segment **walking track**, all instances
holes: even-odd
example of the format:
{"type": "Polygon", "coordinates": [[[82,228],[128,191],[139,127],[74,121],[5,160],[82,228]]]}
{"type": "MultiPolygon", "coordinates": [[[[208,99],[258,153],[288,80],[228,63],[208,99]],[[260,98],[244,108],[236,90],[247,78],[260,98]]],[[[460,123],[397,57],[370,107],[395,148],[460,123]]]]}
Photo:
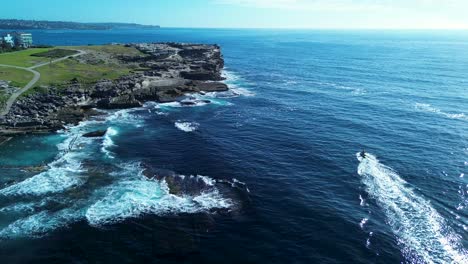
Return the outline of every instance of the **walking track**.
{"type": "MultiPolygon", "coordinates": [[[[70,57],[68,56],[57,59],[53,60],[49,62],[43,63],[29,67],[23,67],[8,65],[0,64],[0,67],[7,67],[25,70],[30,72],[34,74],[34,76],[32,80],[25,86],[21,89],[12,94],[6,103],[4,109],[0,111],[0,117],[8,114],[12,106],[18,97],[22,94],[27,91],[35,85],[42,75],[37,71],[34,69],[54,63],[62,61],[70,57]]],[[[85,51],[79,50],[77,51],[80,52],[71,56],[71,57],[77,57],[82,55],[86,53],[85,51]]]]}

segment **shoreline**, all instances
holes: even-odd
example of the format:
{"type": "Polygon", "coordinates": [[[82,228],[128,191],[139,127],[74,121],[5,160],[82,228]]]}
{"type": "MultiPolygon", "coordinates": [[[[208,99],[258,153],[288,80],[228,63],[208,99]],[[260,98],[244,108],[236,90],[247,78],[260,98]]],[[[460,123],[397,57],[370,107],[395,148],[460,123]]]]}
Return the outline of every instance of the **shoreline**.
{"type": "Polygon", "coordinates": [[[146,56],[140,56],[125,54],[119,57],[119,62],[136,65],[144,70],[140,72],[132,72],[113,81],[105,79],[98,80],[90,87],[86,87],[77,80],[72,80],[62,90],[52,86],[44,93],[34,93],[19,99],[13,104],[8,114],[0,118],[0,137],[30,134],[55,132],[63,128],[67,125],[74,124],[100,114],[95,109],[124,109],[140,107],[146,102],[151,101],[162,103],[173,102],[177,101],[184,105],[189,106],[197,103],[192,100],[183,100],[184,94],[227,91],[229,87],[223,82],[222,71],[224,67],[224,60],[219,45],[170,43],[145,43],[143,44],[126,44],[122,46],[135,48],[146,56]]]}

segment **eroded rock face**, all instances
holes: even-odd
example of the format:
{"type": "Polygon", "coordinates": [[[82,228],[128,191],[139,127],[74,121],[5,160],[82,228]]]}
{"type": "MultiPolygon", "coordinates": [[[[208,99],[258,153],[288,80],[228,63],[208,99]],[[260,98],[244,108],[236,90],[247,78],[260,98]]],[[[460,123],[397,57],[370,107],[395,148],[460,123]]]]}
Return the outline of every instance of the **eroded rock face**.
{"type": "Polygon", "coordinates": [[[90,87],[83,88],[77,80],[71,80],[67,88],[57,89],[51,86],[45,92],[33,94],[19,99],[12,107],[8,115],[0,118],[0,135],[7,135],[21,133],[61,130],[65,124],[74,124],[94,114],[93,107],[105,109],[117,109],[139,107],[146,101],[171,102],[177,100],[186,93],[222,91],[228,90],[227,85],[218,81],[223,80],[221,73],[224,66],[224,62],[219,45],[186,44],[176,43],[153,43],[151,44],[129,44],[147,55],[127,55],[117,58],[121,63],[136,64],[146,69],[143,73],[133,73],[115,80],[101,80],[90,87]]]}

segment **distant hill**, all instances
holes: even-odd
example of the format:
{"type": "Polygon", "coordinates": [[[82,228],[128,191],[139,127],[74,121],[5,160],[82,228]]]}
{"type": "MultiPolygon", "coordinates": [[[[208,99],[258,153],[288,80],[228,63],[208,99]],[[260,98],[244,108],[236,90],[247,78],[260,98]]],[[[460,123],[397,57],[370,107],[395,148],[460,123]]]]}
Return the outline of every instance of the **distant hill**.
{"type": "Polygon", "coordinates": [[[143,29],[146,28],[160,28],[160,26],[152,25],[144,25],[132,23],[83,23],[75,22],[53,21],[43,21],[29,20],[7,19],[0,19],[0,29],[16,29],[20,30],[37,29],[60,29],[83,30],[105,30],[127,28],[143,29]]]}

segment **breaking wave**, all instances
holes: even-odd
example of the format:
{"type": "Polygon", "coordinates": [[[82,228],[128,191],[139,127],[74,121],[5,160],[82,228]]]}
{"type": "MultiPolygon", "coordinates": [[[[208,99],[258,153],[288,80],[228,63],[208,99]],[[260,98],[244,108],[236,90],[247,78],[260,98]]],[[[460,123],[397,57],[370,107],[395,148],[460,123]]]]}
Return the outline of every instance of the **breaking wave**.
{"type": "Polygon", "coordinates": [[[415,105],[415,109],[419,111],[421,111],[439,114],[440,115],[451,119],[455,119],[468,121],[468,116],[467,116],[463,113],[451,113],[443,112],[442,110],[432,106],[433,105],[421,103],[416,103],[415,105]]]}
{"type": "Polygon", "coordinates": [[[362,176],[362,180],[369,194],[383,210],[387,218],[387,222],[390,226],[397,237],[399,244],[403,246],[403,255],[412,263],[468,263],[468,253],[463,247],[460,241],[461,237],[452,230],[447,224],[443,217],[431,206],[430,202],[416,194],[398,174],[392,169],[380,163],[378,159],[369,153],[363,160],[358,153],[357,157],[360,161],[358,168],[358,174],[362,176]]]}
{"type": "Polygon", "coordinates": [[[89,224],[94,226],[98,226],[116,223],[129,218],[135,218],[145,214],[154,214],[159,215],[171,213],[193,213],[217,209],[230,208],[231,201],[222,197],[217,190],[200,194],[196,196],[184,195],[181,196],[170,194],[166,181],[148,180],[141,180],[134,180],[122,181],[115,185],[108,188],[106,197],[92,205],[86,212],[86,218],[89,224]]]}
{"type": "Polygon", "coordinates": [[[112,139],[112,137],[116,136],[118,133],[118,131],[112,127],[110,127],[108,128],[103,140],[101,149],[104,154],[109,158],[115,158],[110,149],[111,148],[115,146],[114,142],[112,139]]]}
{"type": "MultiPolygon", "coordinates": [[[[144,169],[138,164],[130,163],[117,166],[117,170],[109,174],[115,179],[113,183],[107,186],[96,189],[87,197],[82,197],[78,199],[60,198],[61,208],[53,210],[47,208],[49,196],[39,202],[17,203],[0,209],[0,213],[20,213],[28,215],[12,222],[0,231],[0,239],[12,239],[20,237],[42,237],[57,229],[65,228],[79,221],[85,221],[90,225],[96,227],[113,224],[132,218],[137,218],[143,215],[165,215],[169,214],[211,212],[215,210],[229,210],[235,203],[231,198],[225,197],[218,187],[218,181],[206,176],[186,176],[173,173],[161,177],[156,174],[152,179],[143,175],[144,169]]],[[[236,183],[246,185],[234,179],[231,186],[237,189],[236,183]]]]}
{"type": "Polygon", "coordinates": [[[59,157],[54,161],[49,164],[47,170],[23,181],[9,186],[0,190],[0,195],[10,196],[27,195],[34,195],[36,196],[51,193],[56,193],[61,192],[67,189],[81,185],[86,181],[84,174],[85,170],[81,166],[81,161],[86,156],[82,153],[74,151],[70,148],[75,144],[79,144],[86,145],[92,143],[89,139],[78,137],[72,137],[73,133],[68,131],[68,138],[62,143],[57,145],[60,152],[59,157]]]}
{"type": "Polygon", "coordinates": [[[241,77],[237,75],[233,72],[226,70],[224,70],[221,76],[225,78],[225,83],[229,85],[229,90],[225,92],[211,93],[207,93],[212,96],[220,98],[225,97],[229,98],[230,97],[245,96],[249,97],[251,96],[255,96],[255,93],[243,87],[244,82],[241,77]]]}
{"type": "Polygon", "coordinates": [[[187,132],[191,132],[196,131],[199,127],[200,126],[199,123],[193,122],[188,122],[179,121],[175,122],[175,127],[182,131],[187,132]]]}
{"type": "Polygon", "coordinates": [[[72,223],[79,221],[82,217],[82,213],[71,208],[67,208],[56,212],[44,211],[32,215],[18,220],[12,223],[0,231],[0,237],[6,239],[4,238],[31,237],[41,237],[46,235],[50,232],[57,229],[65,227],[72,223]]]}
{"type": "Polygon", "coordinates": [[[130,109],[126,109],[115,111],[104,111],[109,115],[105,118],[104,122],[110,122],[115,125],[115,124],[128,125],[134,126],[139,128],[143,126],[143,122],[142,117],[143,116],[137,115],[133,112],[141,108],[134,108],[130,109]]]}
{"type": "Polygon", "coordinates": [[[85,216],[88,223],[93,226],[99,226],[117,223],[125,220],[129,218],[136,218],[142,215],[148,214],[161,215],[173,213],[189,213],[208,212],[213,209],[229,209],[234,203],[231,199],[223,197],[216,185],[216,180],[206,176],[189,176],[179,175],[172,173],[162,176],[157,172],[151,173],[154,177],[149,178],[143,175],[145,170],[140,164],[131,163],[122,166],[122,170],[113,174],[116,178],[121,179],[113,184],[98,191],[96,193],[103,193],[86,210],[85,216]],[[174,188],[178,192],[174,195],[174,188]],[[173,189],[171,192],[170,184],[173,189]]]}
{"type": "MultiPolygon", "coordinates": [[[[40,237],[48,235],[55,230],[65,228],[80,221],[96,227],[120,222],[130,218],[137,218],[147,214],[157,215],[206,212],[211,213],[221,210],[231,211],[238,207],[237,196],[229,190],[248,191],[247,185],[234,179],[230,181],[218,180],[205,176],[186,176],[173,174],[169,176],[148,178],[142,174],[144,170],[138,163],[121,163],[111,150],[116,147],[115,140],[120,132],[119,128],[130,126],[141,127],[144,120],[135,112],[139,109],[127,109],[118,111],[103,111],[105,114],[69,127],[60,132],[63,141],[57,145],[59,153],[54,161],[49,163],[46,170],[23,181],[12,184],[0,190],[0,196],[19,197],[19,201],[5,200],[10,203],[0,209],[0,213],[14,219],[0,229],[0,239],[12,239],[20,237],[40,237]],[[97,130],[107,128],[107,134],[102,138],[89,138],[81,137],[84,133],[97,130]]],[[[177,121],[174,125],[183,132],[194,132],[200,125],[195,122],[177,121]]],[[[153,105],[149,103],[144,106],[161,110],[165,107],[179,107],[178,103],[160,104],[153,105]]],[[[213,104],[223,104],[222,100],[212,99],[213,104]]],[[[198,95],[199,101],[207,95],[198,95]]]]}

